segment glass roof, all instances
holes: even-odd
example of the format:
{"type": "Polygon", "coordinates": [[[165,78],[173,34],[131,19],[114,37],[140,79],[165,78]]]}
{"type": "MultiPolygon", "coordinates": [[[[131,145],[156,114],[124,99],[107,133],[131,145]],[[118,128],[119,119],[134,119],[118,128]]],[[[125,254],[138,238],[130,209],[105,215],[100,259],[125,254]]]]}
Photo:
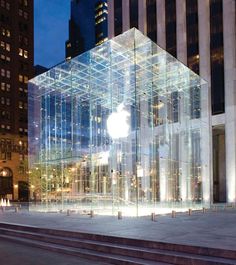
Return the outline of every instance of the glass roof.
{"type": "Polygon", "coordinates": [[[118,104],[122,100],[133,101],[138,97],[147,98],[157,95],[162,95],[176,91],[184,91],[192,86],[200,86],[206,82],[182,63],[162,49],[139,31],[133,28],[95,48],[80,55],[68,61],[63,62],[44,73],[29,81],[38,86],[38,97],[44,94],[60,92],[65,97],[73,95],[79,96],[81,100],[99,100],[102,105],[110,104],[111,93],[112,95],[112,100],[118,104]]]}

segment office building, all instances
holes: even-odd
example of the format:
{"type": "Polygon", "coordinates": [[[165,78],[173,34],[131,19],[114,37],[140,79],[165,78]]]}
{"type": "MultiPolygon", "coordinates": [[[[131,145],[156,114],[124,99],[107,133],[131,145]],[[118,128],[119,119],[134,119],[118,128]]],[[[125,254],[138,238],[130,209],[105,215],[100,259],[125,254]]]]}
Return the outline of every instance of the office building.
{"type": "MultiPolygon", "coordinates": [[[[108,14],[109,39],[132,27],[136,27],[160,46],[190,68],[208,82],[211,93],[211,110],[212,114],[211,118],[212,130],[212,162],[210,166],[212,171],[211,184],[211,192],[210,196],[212,202],[235,202],[236,198],[236,113],[236,99],[235,95],[236,87],[236,42],[235,38],[236,34],[236,15],[235,17],[236,4],[236,0],[128,0],[108,0],[108,14]]],[[[198,102],[196,106],[195,112],[197,116],[198,102]]]]}
{"type": "Polygon", "coordinates": [[[71,0],[71,17],[69,23],[69,39],[66,43],[66,59],[70,59],[82,53],[91,49],[107,40],[108,31],[107,22],[107,0],[71,0]]]}
{"type": "Polygon", "coordinates": [[[27,118],[28,100],[27,96],[28,92],[27,84],[28,80],[34,76],[33,61],[33,19],[33,1],[29,0],[0,0],[0,43],[1,41],[0,53],[0,135],[0,197],[15,200],[28,200],[28,169],[27,165],[28,145],[28,122],[27,118]]]}
{"type": "Polygon", "coordinates": [[[35,65],[34,68],[34,76],[40,75],[41,74],[49,70],[49,69],[41,65],[35,65]]]}

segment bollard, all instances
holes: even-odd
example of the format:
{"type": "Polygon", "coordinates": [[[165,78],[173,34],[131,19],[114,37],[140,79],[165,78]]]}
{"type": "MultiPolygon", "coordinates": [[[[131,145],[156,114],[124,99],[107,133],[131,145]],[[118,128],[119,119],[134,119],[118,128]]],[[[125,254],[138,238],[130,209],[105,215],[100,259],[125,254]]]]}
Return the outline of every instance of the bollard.
{"type": "Polygon", "coordinates": [[[67,209],[67,216],[70,216],[70,209],[67,209]]]}
{"type": "Polygon", "coordinates": [[[122,219],[122,212],[120,211],[118,211],[118,218],[119,220],[122,219]]]}
{"type": "Polygon", "coordinates": [[[92,209],[90,212],[90,217],[93,218],[94,216],[94,211],[92,209]]]}
{"type": "Polygon", "coordinates": [[[15,207],[15,212],[18,212],[19,210],[19,208],[17,207],[15,207]]]}
{"type": "Polygon", "coordinates": [[[151,221],[156,221],[156,217],[155,213],[151,213],[151,221]]]}
{"type": "Polygon", "coordinates": [[[188,214],[189,216],[192,215],[192,209],[188,209],[188,214]]]}
{"type": "Polygon", "coordinates": [[[176,216],[176,211],[172,210],[172,218],[175,218],[176,216]]]}
{"type": "Polygon", "coordinates": [[[204,206],[202,209],[203,214],[204,213],[206,213],[206,208],[204,206]]]}

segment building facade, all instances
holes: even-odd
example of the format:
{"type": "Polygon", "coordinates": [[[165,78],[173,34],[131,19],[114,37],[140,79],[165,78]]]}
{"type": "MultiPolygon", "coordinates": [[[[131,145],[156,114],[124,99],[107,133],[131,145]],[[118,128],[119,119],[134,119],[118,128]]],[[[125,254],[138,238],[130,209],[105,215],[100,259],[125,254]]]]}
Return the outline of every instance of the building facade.
{"type": "Polygon", "coordinates": [[[107,17],[108,13],[107,6],[107,0],[89,0],[91,1],[83,0],[71,0],[71,17],[69,23],[69,39],[66,43],[66,59],[70,59],[86,51],[91,49],[107,40],[108,34],[107,17]]]}
{"type": "Polygon", "coordinates": [[[232,0],[127,0],[108,0],[108,13],[109,39],[132,27],[136,27],[155,42],[207,81],[211,89],[212,135],[212,157],[211,202],[235,202],[236,198],[236,101],[235,93],[236,89],[236,18],[235,14],[236,8],[236,1],[232,0]]]}
{"type": "Polygon", "coordinates": [[[1,100],[0,105],[0,142],[0,198],[8,198],[12,200],[28,200],[28,171],[27,166],[28,144],[28,122],[27,118],[28,100],[27,96],[28,92],[27,84],[29,79],[34,76],[33,61],[34,56],[33,45],[33,1],[25,0],[0,0],[0,39],[1,43],[0,52],[0,96],[1,100]]]}

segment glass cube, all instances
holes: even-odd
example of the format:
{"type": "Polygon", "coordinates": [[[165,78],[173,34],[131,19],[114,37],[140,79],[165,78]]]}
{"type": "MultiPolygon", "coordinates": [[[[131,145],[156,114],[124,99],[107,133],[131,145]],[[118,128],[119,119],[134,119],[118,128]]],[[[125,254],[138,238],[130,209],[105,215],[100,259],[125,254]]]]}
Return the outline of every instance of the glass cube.
{"type": "Polygon", "coordinates": [[[85,214],[93,210],[98,214],[116,214],[119,210],[125,215],[138,216],[153,213],[165,213],[173,210],[182,211],[202,207],[209,204],[211,171],[210,162],[210,116],[209,93],[207,83],[175,58],[158,46],[136,29],[132,29],[79,56],[55,66],[47,72],[36,77],[29,82],[29,165],[31,209],[38,211],[57,211],[69,209],[85,214]]]}

